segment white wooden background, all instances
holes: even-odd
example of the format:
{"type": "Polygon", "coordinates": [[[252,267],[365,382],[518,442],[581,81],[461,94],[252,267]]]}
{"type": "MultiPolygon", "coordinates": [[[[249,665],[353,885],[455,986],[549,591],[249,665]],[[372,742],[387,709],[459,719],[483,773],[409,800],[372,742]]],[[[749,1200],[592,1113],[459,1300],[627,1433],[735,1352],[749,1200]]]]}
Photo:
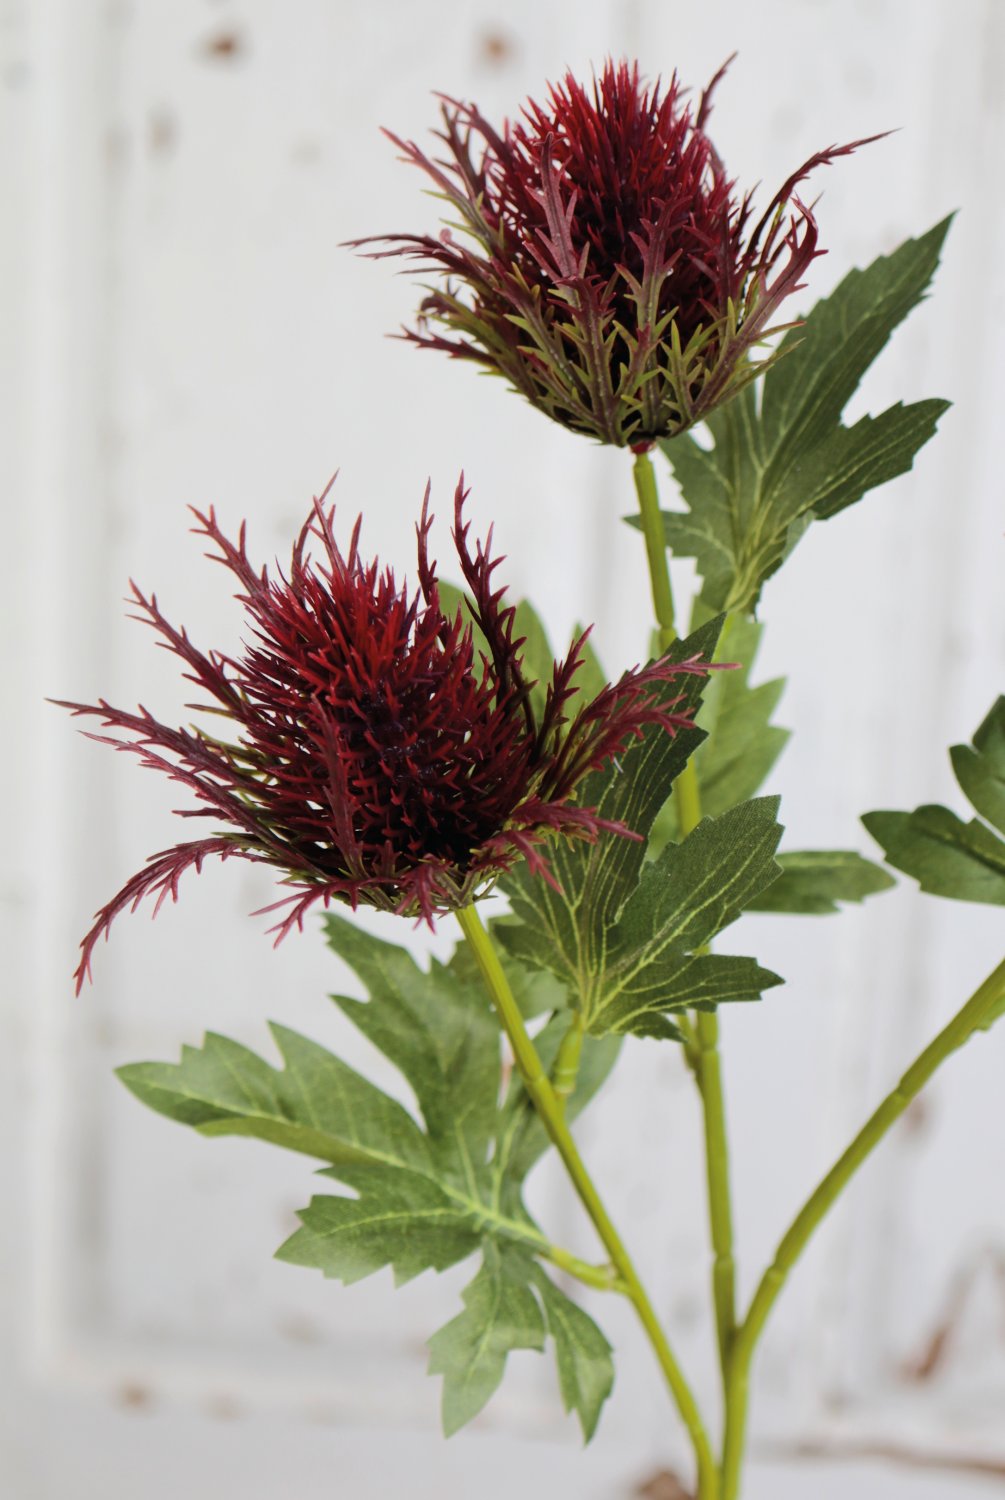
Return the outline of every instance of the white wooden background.
{"type": "MultiPolygon", "coordinates": [[[[275,951],[246,913],[269,897],[267,877],[235,867],[205,873],[157,923],[124,918],[81,1001],[69,989],[75,945],[97,903],[173,835],[170,790],[78,737],[42,694],[145,702],[170,716],[183,700],[171,664],[119,604],[131,573],[205,644],[227,642],[237,616],[187,528],[185,503],[214,503],[231,526],[247,515],[257,556],[283,554],[312,494],[338,465],[342,524],[364,509],[366,544],[404,568],[427,474],[442,517],[463,464],[477,527],[495,519],[512,586],[535,597],[559,638],[585,613],[612,670],[644,651],[642,548],[617,518],[631,506],[627,461],[555,430],[496,383],[381,337],[411,313],[411,283],[338,247],[351,235],[432,225],[435,207],[377,132],[381,123],[419,139],[434,119],[433,88],[470,96],[499,117],[562,70],[623,52],[699,86],[738,47],[715,110],[715,138],[740,179],[773,185],[817,146],[900,125],[902,132],[821,175],[824,258],[806,296],[960,207],[935,295],[896,340],[857,405],[942,394],[958,402],[915,474],[810,535],[766,597],[763,673],[791,674],[781,719],[800,728],[776,775],[793,846],[868,845],[855,820],[862,809],[954,797],[944,746],[967,737],[1003,683],[1001,432],[1005,314],[1005,9],[999,0],[724,0],[697,6],[666,0],[458,0],[449,10],[422,0],[0,0],[0,254],[5,674],[4,1002],[0,1020],[0,1495],[6,1500],[344,1496],[346,1500],[555,1494],[621,1500],[686,1453],[627,1310],[603,1302],[597,1313],[619,1348],[619,1384],[598,1438],[584,1458],[544,1360],[514,1357],[503,1392],[474,1429],[443,1445],[422,1340],[451,1313],[464,1271],[393,1292],[385,1275],[348,1291],[269,1258],[312,1190],[310,1165],[253,1143],[204,1141],[142,1110],[110,1076],[119,1061],[172,1056],[212,1026],[264,1049],[271,1015],[374,1066],[323,996],[345,980],[312,932],[275,951]]],[[[868,1170],[801,1268],[760,1359],[751,1500],[858,1495],[864,1500],[975,1499],[1005,1487],[1005,1030],[960,1056],[868,1170]]],[[[1001,955],[1001,914],[941,904],[904,889],[842,919],[749,919],[740,939],[790,984],[724,1023],[744,1292],[808,1188],[911,1055],[1001,955]]],[[[586,1133],[586,1149],[705,1397],[714,1399],[696,1107],[674,1049],[637,1044],[586,1133]]],[[[556,1180],[543,1176],[536,1195],[589,1254],[589,1237],[556,1180]]]]}

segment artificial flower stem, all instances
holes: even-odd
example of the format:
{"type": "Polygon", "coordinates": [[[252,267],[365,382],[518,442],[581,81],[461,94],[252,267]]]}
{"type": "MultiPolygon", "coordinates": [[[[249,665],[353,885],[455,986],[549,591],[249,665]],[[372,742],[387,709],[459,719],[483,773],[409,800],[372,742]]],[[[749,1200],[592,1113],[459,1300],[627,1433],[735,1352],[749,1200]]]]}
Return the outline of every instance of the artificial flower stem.
{"type": "Polygon", "coordinates": [[[627,1295],[629,1290],[623,1279],[619,1277],[613,1264],[596,1265],[586,1262],[560,1247],[549,1244],[546,1250],[542,1249],[541,1253],[554,1265],[579,1281],[597,1290],[616,1292],[627,1295]]]}
{"type": "Polygon", "coordinates": [[[976,1032],[988,1025],[997,1010],[1005,1003],[1005,963],[1004,959],[905,1073],[897,1086],[884,1100],[811,1195],[780,1242],[773,1263],[765,1273],[755,1293],[746,1317],[734,1338],[727,1391],[722,1500],[736,1500],[744,1445],[750,1368],[754,1351],[768,1316],[788,1276],[814,1232],[850,1180],[940,1066],[976,1032]]]}
{"type": "Polygon", "coordinates": [[[569,1027],[560,1045],[552,1075],[553,1089],[563,1109],[575,1090],[585,1034],[581,1011],[576,1010],[573,1014],[569,1027]]]}
{"type": "MultiPolygon", "coordinates": [[[[730,1349],[735,1330],[735,1271],[728,1147],[722,1077],[718,1046],[718,1020],[715,1012],[697,1011],[692,1032],[685,1032],[685,1054],[695,1076],[703,1104],[710,1227],[713,1249],[712,1285],[722,1377],[726,1383],[730,1349]]],[[[664,650],[676,638],[673,601],[666,544],[653,466],[646,452],[636,456],[634,474],[660,640],[664,650]]],[[[700,793],[693,756],[679,775],[674,787],[680,835],[684,839],[701,821],[700,793]]]]}
{"type": "Polygon", "coordinates": [[[718,1045],[718,1016],[713,1012],[697,1012],[696,1021],[699,1061],[696,1075],[703,1103],[706,1152],[706,1168],[710,1226],[713,1252],[712,1284],[722,1381],[727,1382],[731,1350],[736,1328],[735,1297],[735,1270],[728,1145],[721,1069],[718,1045]]]}
{"type": "Polygon", "coordinates": [[[523,1018],[490,937],[473,904],[456,910],[457,919],[476,959],[492,1001],[513,1050],[515,1063],[528,1093],[619,1276],[652,1345],[693,1446],[697,1463],[700,1500],[719,1500],[718,1470],[695,1398],[679,1366],[630,1257],[606,1211],[566,1124],[563,1107],[546,1073],[540,1057],[524,1025],[523,1018]]]}
{"type": "Polygon", "coordinates": [[[664,528],[659,506],[655,474],[648,452],[641,452],[636,455],[633,472],[649,569],[655,617],[658,625],[661,650],[666,650],[676,638],[674,604],[664,528]]]}

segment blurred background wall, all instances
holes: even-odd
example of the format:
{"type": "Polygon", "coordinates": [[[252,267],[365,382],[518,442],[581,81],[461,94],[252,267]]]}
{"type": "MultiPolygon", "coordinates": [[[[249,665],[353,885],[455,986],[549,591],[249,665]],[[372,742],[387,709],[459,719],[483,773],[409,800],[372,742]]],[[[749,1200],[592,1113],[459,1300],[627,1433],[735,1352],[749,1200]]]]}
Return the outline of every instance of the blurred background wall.
{"type": "MultiPolygon", "coordinates": [[[[438,555],[447,557],[446,505],[463,466],[476,529],[494,522],[513,588],[534,598],[559,643],[584,616],[612,673],[645,653],[643,549],[619,519],[633,504],[627,460],[554,428],[496,382],[384,338],[414,311],[410,279],[339,248],[350,236],[432,227],[437,209],[378,128],[422,139],[435,120],[434,90],[470,97],[499,119],[561,72],[622,53],[700,88],[734,48],[740,52],[717,96],[713,136],[739,181],[772,187],[817,147],[899,126],[899,133],[820,174],[822,243],[803,305],[869,259],[960,208],[933,299],[912,316],[855,400],[854,412],[935,394],[956,402],[915,472],[810,535],[765,595],[761,677],[789,674],[780,720],[799,729],[774,777],[792,847],[868,847],[859,812],[954,798],[945,746],[968,737],[1003,684],[1001,424],[1005,314],[1005,10],[999,0],[657,0],[459,0],[448,9],[422,0],[0,0],[0,342],[4,571],[4,991],[0,1027],[0,1493],[4,1500],[343,1497],[347,1500],[554,1494],[624,1500],[686,1454],[626,1308],[599,1310],[620,1357],[618,1386],[596,1442],[584,1457],[543,1360],[514,1356],[503,1390],[474,1429],[443,1445],[423,1341],[452,1312],[463,1271],[392,1292],[388,1275],[347,1291],[269,1258],[312,1190],[310,1166],[248,1142],[205,1142],[142,1110],[110,1076],[124,1060],[171,1057],[210,1027],[269,1052],[265,1021],[274,1016],[379,1071],[324,996],[348,981],[312,931],[274,951],[249,912],[271,898],[269,877],[248,867],[206,871],[158,921],[124,918],[79,1002],[68,979],[91,911],[174,832],[170,790],[80,738],[42,695],[145,703],[166,718],[184,701],[171,660],[122,615],[131,575],[204,645],[232,641],[238,614],[188,531],[187,504],[214,505],[230,527],[247,517],[255,557],[283,556],[312,496],[337,466],[340,525],[364,511],[364,545],[406,569],[426,477],[439,514],[438,555]]],[[[751,1499],[976,1497],[1005,1487],[1005,1031],[970,1046],[904,1122],[804,1261],[760,1359],[751,1499]]],[[[858,912],[801,921],[751,917],[743,941],[790,983],[724,1024],[745,1292],[809,1187],[910,1057],[1001,956],[1000,917],[898,890],[858,912]]],[[[585,1149],[706,1397],[715,1400],[696,1104],[674,1049],[638,1043],[584,1131],[585,1149]]],[[[589,1251],[575,1208],[545,1171],[536,1198],[589,1251]]]]}

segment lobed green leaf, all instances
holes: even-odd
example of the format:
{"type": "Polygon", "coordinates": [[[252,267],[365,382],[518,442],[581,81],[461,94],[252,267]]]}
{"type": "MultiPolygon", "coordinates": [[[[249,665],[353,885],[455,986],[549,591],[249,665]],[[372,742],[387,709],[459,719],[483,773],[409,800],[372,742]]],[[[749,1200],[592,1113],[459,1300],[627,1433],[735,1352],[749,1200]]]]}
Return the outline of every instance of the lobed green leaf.
{"type": "Polygon", "coordinates": [[[708,610],[753,611],[766,580],[779,568],[812,519],[828,519],[862,498],[866,492],[911,469],[916,452],[929,440],[948,403],[934,399],[894,407],[845,427],[840,417],[848,401],[897,326],[924,295],[934,273],[949,224],[948,219],[863,270],[854,270],[781,343],[778,356],[759,384],[760,401],[752,385],[710,415],[707,425],[714,445],[708,450],[687,433],[661,444],[677,478],[687,512],[663,512],[666,543],[677,555],[694,557],[703,580],[702,599],[708,610]]]}
{"type": "MultiPolygon", "coordinates": [[[[786,682],[782,677],[753,687],[749,681],[763,633],[762,624],[735,614],[726,619],[717,645],[717,659],[736,664],[733,669],[712,674],[706,686],[695,722],[706,735],[694,752],[695,771],[701,790],[702,812],[715,816],[758,793],[789,739],[789,731],[770,722],[786,682]]],[[[649,856],[659,853],[666,843],[680,837],[676,798],[672,796],[657,816],[649,841],[649,856]]]]}
{"type": "Polygon", "coordinates": [[[839,902],[861,902],[867,897],[892,887],[896,882],[884,869],[853,851],[795,851],[778,854],[781,873],[777,880],[749,903],[747,909],[751,911],[804,914],[830,914],[839,911],[839,902]]]}
{"type": "Polygon", "coordinates": [[[998,835],[1005,832],[1005,697],[999,697],[973,736],[972,744],[951,747],[950,757],[959,785],[981,817],[965,823],[954,813],[941,805],[927,804],[911,812],[877,811],[863,815],[863,824],[882,847],[888,862],[916,879],[925,892],[965,901],[1005,905],[1005,840],[998,835]]]}
{"type": "Polygon", "coordinates": [[[543,1350],[546,1330],[542,1310],[529,1285],[534,1263],[526,1253],[487,1242],[481,1269],[462,1294],[466,1309],[437,1332],[430,1340],[429,1373],[444,1376],[442,1410],[444,1434],[450,1436],[480,1413],[501,1382],[507,1356],[513,1349],[543,1350]]]}

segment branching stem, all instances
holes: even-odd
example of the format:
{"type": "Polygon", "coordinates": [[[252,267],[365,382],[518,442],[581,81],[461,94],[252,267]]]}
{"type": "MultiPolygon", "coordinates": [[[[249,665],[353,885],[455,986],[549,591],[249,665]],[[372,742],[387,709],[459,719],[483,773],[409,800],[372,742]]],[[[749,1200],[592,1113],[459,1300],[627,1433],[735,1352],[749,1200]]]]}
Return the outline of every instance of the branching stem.
{"type": "Polygon", "coordinates": [[[577,1193],[595,1227],[654,1350],[678,1410],[690,1436],[696,1459],[700,1500],[719,1500],[718,1470],[697,1404],[625,1247],[607,1213],[568,1128],[564,1110],[528,1032],[498,956],[473,904],[456,912],[458,921],[475,957],[504,1030],[509,1039],[520,1076],[548,1134],[559,1153],[577,1193]]]}
{"type": "MultiPolygon", "coordinates": [[[[727,1382],[731,1345],[735,1330],[735,1270],[728,1144],[721,1066],[718,1047],[718,1019],[716,1013],[698,1011],[686,1036],[685,1054],[701,1093],[704,1117],[709,1213],[713,1254],[712,1283],[722,1380],[727,1382]]],[[[646,453],[636,456],[634,474],[661,644],[666,647],[675,639],[674,610],[666,544],[652,463],[646,453]]],[[[680,837],[684,838],[700,823],[702,806],[693,756],[679,775],[674,788],[680,837]]]]}
{"type": "Polygon", "coordinates": [[[921,1053],[811,1195],[780,1242],[774,1259],[756,1290],[748,1312],[734,1340],[727,1391],[727,1415],[721,1500],[737,1500],[745,1435],[750,1367],[754,1351],[767,1319],[790,1272],[819,1224],[858,1170],[943,1062],[989,1022],[1005,999],[1005,959],[978,988],[952,1020],[921,1053]]]}

